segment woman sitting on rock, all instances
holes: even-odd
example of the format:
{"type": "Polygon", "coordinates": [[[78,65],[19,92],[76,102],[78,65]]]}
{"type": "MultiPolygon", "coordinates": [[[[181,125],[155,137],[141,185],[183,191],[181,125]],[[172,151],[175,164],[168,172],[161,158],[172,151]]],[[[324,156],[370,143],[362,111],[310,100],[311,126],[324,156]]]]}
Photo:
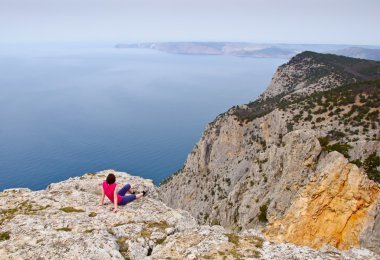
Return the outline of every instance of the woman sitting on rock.
{"type": "Polygon", "coordinates": [[[102,188],[102,194],[101,199],[98,205],[98,206],[102,206],[103,205],[105,196],[107,196],[112,203],[114,203],[114,207],[113,212],[116,213],[118,209],[118,205],[126,205],[126,204],[142,197],[146,195],[146,191],[143,191],[143,193],[135,194],[135,192],[131,190],[131,185],[127,184],[121,189],[117,192],[117,187],[116,178],[114,174],[109,174],[106,179],[107,180],[103,181],[102,188]],[[131,195],[125,195],[128,191],[131,195]]]}

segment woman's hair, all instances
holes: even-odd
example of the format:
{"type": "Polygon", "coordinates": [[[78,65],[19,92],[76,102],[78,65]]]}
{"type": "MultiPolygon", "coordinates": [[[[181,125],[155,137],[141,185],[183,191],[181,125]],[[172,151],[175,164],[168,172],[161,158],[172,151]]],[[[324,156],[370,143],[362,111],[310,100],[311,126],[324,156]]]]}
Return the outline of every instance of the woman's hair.
{"type": "Polygon", "coordinates": [[[115,183],[116,178],[114,174],[109,174],[106,179],[106,181],[108,184],[112,184],[115,183]]]}

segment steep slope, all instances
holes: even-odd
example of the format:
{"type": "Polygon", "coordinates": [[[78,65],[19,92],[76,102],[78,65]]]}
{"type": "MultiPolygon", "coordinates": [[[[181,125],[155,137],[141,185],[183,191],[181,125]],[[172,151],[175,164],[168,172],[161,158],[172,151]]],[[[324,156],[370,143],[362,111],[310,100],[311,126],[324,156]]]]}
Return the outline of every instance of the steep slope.
{"type": "Polygon", "coordinates": [[[217,117],[206,129],[201,139],[188,157],[182,170],[165,180],[160,187],[161,197],[170,207],[186,209],[201,222],[219,224],[231,229],[238,230],[261,226],[268,237],[274,241],[288,241],[317,248],[327,244],[344,249],[361,245],[380,252],[376,243],[380,240],[379,187],[380,178],[376,159],[380,154],[379,112],[380,108],[380,80],[380,62],[361,60],[332,55],[304,52],[279,68],[267,90],[255,101],[249,104],[235,107],[217,117]],[[319,186],[337,189],[335,194],[326,188],[317,193],[312,192],[319,186]],[[336,170],[345,167],[344,178],[339,178],[343,173],[336,170]],[[317,200],[318,196],[324,198],[325,205],[317,200]],[[331,199],[338,194],[340,199],[331,199]],[[323,232],[330,227],[331,232],[323,232]]]}

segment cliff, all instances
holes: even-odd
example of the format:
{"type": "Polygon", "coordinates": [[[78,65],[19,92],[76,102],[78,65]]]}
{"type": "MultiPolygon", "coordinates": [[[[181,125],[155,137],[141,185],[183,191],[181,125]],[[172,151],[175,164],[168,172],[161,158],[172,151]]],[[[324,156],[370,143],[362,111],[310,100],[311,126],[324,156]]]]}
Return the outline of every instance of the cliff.
{"type": "Polygon", "coordinates": [[[103,172],[86,174],[81,177],[71,178],[65,181],[49,185],[46,190],[34,191],[27,189],[9,189],[0,193],[0,259],[167,259],[250,259],[254,258],[269,259],[293,259],[297,258],[308,259],[339,257],[346,259],[376,259],[376,255],[365,249],[342,252],[326,247],[319,251],[306,247],[300,247],[293,244],[275,244],[265,240],[261,233],[255,230],[233,233],[220,226],[199,225],[190,214],[182,210],[176,210],[168,207],[157,199],[157,193],[151,181],[123,173],[108,170],[103,172]],[[99,200],[101,183],[110,172],[116,175],[119,183],[129,183],[138,190],[149,189],[149,196],[121,207],[117,213],[112,213],[110,203],[101,207],[96,206],[99,200]]]}
{"type": "Polygon", "coordinates": [[[380,62],[356,59],[333,55],[305,52],[296,56],[277,70],[268,88],[257,100],[246,105],[237,106],[220,115],[208,125],[201,139],[188,157],[184,166],[176,175],[171,176],[160,185],[161,199],[170,206],[187,210],[202,223],[220,224],[230,230],[243,230],[260,227],[269,240],[279,242],[289,242],[318,248],[329,245],[342,249],[364,246],[379,253],[380,229],[379,185],[380,179],[378,160],[380,153],[379,113],[380,107],[380,62]]]}
{"type": "Polygon", "coordinates": [[[46,190],[12,189],[0,192],[0,257],[6,259],[220,259],[379,259],[380,229],[380,174],[379,170],[380,140],[379,126],[380,118],[380,63],[378,62],[305,52],[297,56],[278,69],[267,91],[255,101],[245,105],[234,107],[219,116],[208,125],[201,139],[188,157],[183,169],[163,182],[158,189],[148,180],[113,171],[92,173],[50,185],[46,190]],[[119,183],[131,183],[137,190],[150,189],[149,196],[120,208],[118,213],[112,213],[110,204],[97,208],[101,183],[109,172],[115,172],[119,183]]]}

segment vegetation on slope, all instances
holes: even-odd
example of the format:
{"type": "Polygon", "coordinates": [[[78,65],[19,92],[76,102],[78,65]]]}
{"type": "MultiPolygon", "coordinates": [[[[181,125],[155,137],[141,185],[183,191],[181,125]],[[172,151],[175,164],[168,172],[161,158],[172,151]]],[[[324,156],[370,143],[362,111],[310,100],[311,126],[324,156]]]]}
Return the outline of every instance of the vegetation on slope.
{"type": "Polygon", "coordinates": [[[306,51],[294,57],[289,63],[302,64],[302,61],[306,59],[312,59],[313,63],[321,64],[325,65],[314,70],[312,74],[308,75],[309,81],[312,82],[317,79],[321,77],[329,75],[333,73],[344,76],[345,79],[348,80],[353,77],[357,78],[359,80],[368,80],[377,79],[380,75],[380,63],[376,61],[370,60],[360,59],[337,55],[331,54],[322,54],[310,51],[306,51]]]}
{"type": "MultiPolygon", "coordinates": [[[[356,83],[346,84],[342,86],[304,96],[295,95],[285,98],[283,94],[263,100],[261,99],[249,104],[247,108],[234,108],[234,114],[241,124],[266,115],[276,109],[286,112],[288,116],[286,120],[288,131],[292,131],[294,127],[300,126],[307,127],[325,132],[327,135],[319,139],[324,151],[338,151],[346,157],[350,159],[349,150],[353,147],[347,143],[361,140],[372,141],[380,141],[380,135],[378,130],[380,127],[380,79],[374,80],[360,81],[356,83]]],[[[342,70],[348,68],[355,68],[354,73],[360,76],[361,79],[376,78],[379,71],[379,67],[371,65],[379,63],[370,61],[355,59],[333,55],[321,55],[317,54],[315,58],[328,58],[331,63],[340,64],[344,63],[345,67],[341,66],[342,70]]],[[[380,183],[380,173],[378,169],[380,165],[377,155],[373,154],[367,158],[357,159],[352,162],[364,168],[369,178],[380,183]]],[[[303,57],[300,54],[297,58],[303,57]]]]}
{"type": "MultiPolygon", "coordinates": [[[[377,130],[380,119],[380,80],[375,80],[342,86],[328,91],[315,93],[308,97],[301,98],[293,101],[283,101],[278,105],[279,109],[293,111],[297,110],[292,119],[296,123],[301,120],[319,123],[328,119],[337,120],[341,125],[353,127],[362,126],[362,132],[365,133],[371,128],[377,130]]],[[[331,136],[334,140],[345,135],[338,131],[333,131],[331,136]]]]}
{"type": "Polygon", "coordinates": [[[379,183],[380,183],[380,172],[378,169],[380,166],[380,157],[375,154],[377,153],[371,153],[365,160],[363,164],[365,170],[369,178],[379,183]]]}
{"type": "MultiPolygon", "coordinates": [[[[341,77],[346,84],[339,87],[335,86],[327,87],[325,91],[315,92],[306,96],[284,92],[278,95],[264,99],[259,99],[244,106],[236,106],[230,111],[240,123],[241,126],[257,118],[262,117],[277,109],[285,112],[288,133],[296,128],[308,128],[320,130],[326,134],[326,145],[322,146],[325,151],[338,151],[348,158],[351,147],[347,142],[355,142],[361,140],[380,140],[379,130],[380,114],[380,62],[327,54],[322,54],[311,52],[304,52],[291,59],[288,64],[302,68],[306,63],[323,64],[323,66],[315,66],[308,70],[306,75],[302,75],[303,79],[307,79],[309,84],[315,83],[321,78],[335,73],[341,77]]],[[[252,139],[252,143],[259,142],[265,150],[267,143],[258,135],[252,139]]],[[[162,181],[161,185],[170,182],[173,176],[181,172],[181,170],[162,181]]],[[[359,168],[363,165],[365,158],[355,160],[359,168]]],[[[376,171],[372,169],[371,179],[378,180],[376,171]]],[[[210,123],[211,129],[214,123],[210,123]]],[[[281,137],[286,133],[280,133],[281,137]]]]}
{"type": "Polygon", "coordinates": [[[368,60],[358,59],[329,54],[321,54],[307,51],[293,57],[287,64],[281,66],[287,66],[291,65],[301,70],[303,66],[314,64],[311,68],[301,75],[293,75],[292,78],[287,78],[289,89],[276,96],[264,99],[259,99],[250,103],[245,108],[235,107],[233,108],[234,114],[241,122],[248,122],[265,115],[269,113],[280,106],[284,107],[291,103],[298,102],[300,98],[306,98],[295,94],[289,96],[285,99],[282,98],[294,91],[294,87],[303,80],[296,78],[299,77],[306,80],[306,84],[308,85],[316,83],[322,78],[333,74],[339,76],[339,81],[344,85],[348,85],[357,82],[369,81],[373,80],[380,79],[380,62],[368,60]]]}

